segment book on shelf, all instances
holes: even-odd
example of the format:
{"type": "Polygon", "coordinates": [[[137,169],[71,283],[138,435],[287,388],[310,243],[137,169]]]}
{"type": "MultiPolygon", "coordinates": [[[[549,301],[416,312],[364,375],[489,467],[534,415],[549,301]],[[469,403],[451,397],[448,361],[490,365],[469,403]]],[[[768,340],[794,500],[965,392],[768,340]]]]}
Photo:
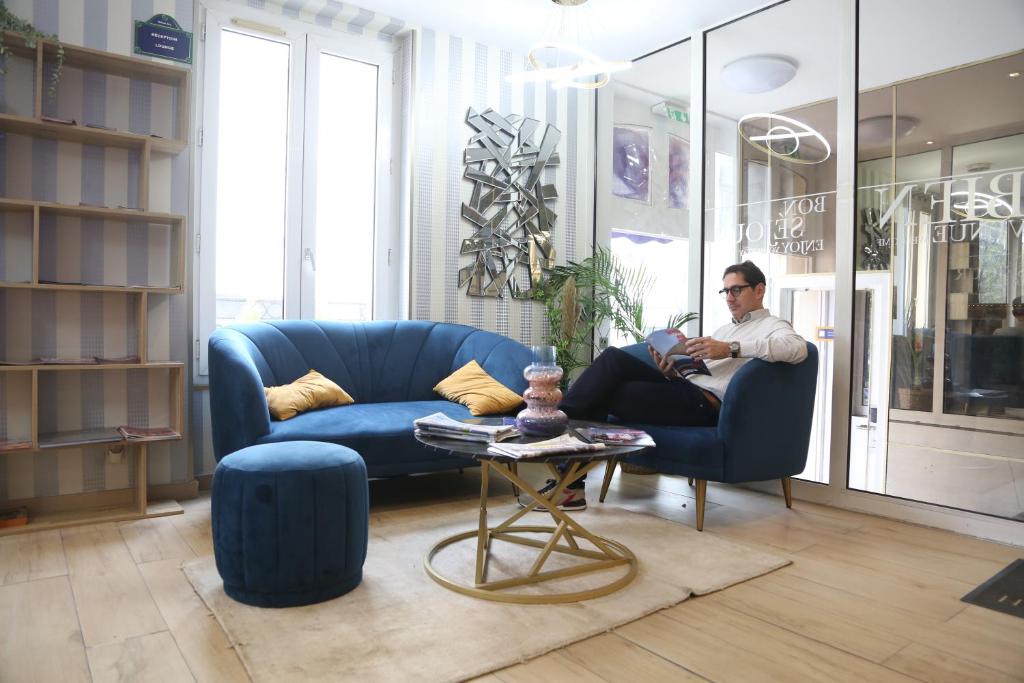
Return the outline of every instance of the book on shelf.
{"type": "Polygon", "coordinates": [[[600,442],[588,443],[569,433],[548,440],[525,444],[516,444],[496,443],[488,446],[488,452],[497,455],[502,455],[518,459],[525,459],[541,457],[598,451],[604,450],[606,445],[600,442]]]}
{"type": "Polygon", "coordinates": [[[119,426],[117,430],[125,440],[131,441],[138,440],[167,440],[180,438],[180,434],[176,431],[168,427],[139,427],[119,426]]]}
{"type": "Polygon", "coordinates": [[[26,525],[28,521],[28,511],[26,507],[20,507],[14,509],[0,510],[0,528],[6,528],[26,525]]]}
{"type": "Polygon", "coordinates": [[[652,447],[656,445],[652,437],[645,431],[631,428],[607,427],[580,427],[575,430],[585,441],[600,442],[610,445],[622,445],[652,447]]]}
{"type": "Polygon", "coordinates": [[[66,125],[76,125],[77,123],[75,119],[68,119],[51,116],[42,116],[41,120],[45,122],[56,123],[66,125]]]}
{"type": "Polygon", "coordinates": [[[682,378],[695,374],[712,375],[703,360],[694,358],[686,353],[686,346],[688,339],[684,333],[676,328],[668,328],[662,330],[658,330],[648,335],[645,341],[664,358],[668,358],[672,362],[672,366],[678,376],[682,378]]]}
{"type": "Polygon", "coordinates": [[[100,364],[136,364],[140,363],[140,357],[137,355],[125,355],[127,356],[115,357],[110,357],[94,356],[93,358],[95,363],[100,364]]]}
{"type": "Polygon", "coordinates": [[[52,365],[83,365],[96,364],[97,362],[94,357],[68,358],[46,357],[40,357],[35,359],[35,364],[52,365]]]}
{"type": "Polygon", "coordinates": [[[485,443],[502,441],[519,435],[518,431],[514,425],[490,425],[467,423],[456,420],[440,412],[414,420],[415,429],[420,435],[474,441],[485,443]]]}
{"type": "Polygon", "coordinates": [[[122,439],[114,428],[93,429],[46,433],[38,435],[40,447],[47,448],[58,448],[64,445],[85,445],[95,443],[111,443],[122,439]]]}
{"type": "Polygon", "coordinates": [[[85,127],[109,131],[116,131],[117,129],[111,126],[95,123],[83,123],[85,127]]]}

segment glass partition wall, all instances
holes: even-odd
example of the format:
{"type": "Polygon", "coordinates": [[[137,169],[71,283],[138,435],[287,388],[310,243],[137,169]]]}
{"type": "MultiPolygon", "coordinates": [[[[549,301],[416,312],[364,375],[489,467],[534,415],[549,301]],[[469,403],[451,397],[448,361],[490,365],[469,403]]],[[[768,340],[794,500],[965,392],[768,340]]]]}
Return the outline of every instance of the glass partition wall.
{"type": "Polygon", "coordinates": [[[957,11],[933,12],[917,1],[899,13],[921,9],[931,36],[956,35],[958,40],[940,45],[924,40],[912,60],[902,59],[906,46],[891,43],[892,6],[875,2],[861,2],[859,123],[857,148],[855,330],[848,488],[1012,519],[1024,519],[1024,282],[1022,276],[1021,183],[1024,167],[1024,54],[1006,52],[1021,43],[1003,35],[1024,29],[1024,8],[992,0],[974,9],[988,19],[980,21],[957,11]]]}
{"type": "Polygon", "coordinates": [[[797,497],[1020,543],[1024,538],[1024,277],[1023,187],[1024,178],[1024,2],[1002,0],[961,3],[924,0],[784,0],[640,59],[597,97],[596,244],[609,245],[618,257],[658,273],[658,293],[650,299],[654,326],[668,310],[700,310],[699,331],[707,335],[730,319],[718,292],[724,267],[746,258],[757,263],[769,277],[765,305],[817,346],[820,360],[814,423],[806,469],[792,487],[797,497]],[[672,179],[681,156],[680,140],[693,161],[682,185],[672,179]]]}
{"type": "Polygon", "coordinates": [[[790,321],[796,330],[819,349],[819,374],[808,466],[799,477],[821,483],[829,482],[836,263],[837,103],[839,82],[840,2],[813,0],[790,0],[706,33],[705,163],[703,329],[706,335],[730,321],[728,310],[718,294],[725,267],[747,259],[758,265],[768,278],[768,289],[764,304],[772,313],[790,321]]]}
{"type": "MultiPolygon", "coordinates": [[[[649,331],[664,327],[671,317],[689,311],[689,272],[687,266],[691,244],[690,215],[692,187],[690,180],[691,137],[690,126],[690,84],[691,52],[688,40],[638,59],[630,70],[616,76],[609,85],[598,91],[598,171],[596,190],[598,244],[608,245],[613,256],[624,266],[647,274],[652,284],[644,305],[644,319],[649,331]]],[[[610,329],[606,342],[616,347],[635,342],[610,329]]]]}

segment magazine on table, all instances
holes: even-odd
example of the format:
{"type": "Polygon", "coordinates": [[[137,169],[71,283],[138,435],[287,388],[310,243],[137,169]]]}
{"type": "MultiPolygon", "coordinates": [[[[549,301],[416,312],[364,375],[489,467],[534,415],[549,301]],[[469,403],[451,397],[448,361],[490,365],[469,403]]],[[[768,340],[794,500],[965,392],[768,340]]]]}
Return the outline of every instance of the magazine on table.
{"type": "Polygon", "coordinates": [[[645,341],[664,358],[669,358],[676,373],[683,378],[695,374],[711,375],[703,359],[696,359],[686,353],[686,346],[688,339],[684,333],[676,328],[668,328],[662,330],[658,330],[648,335],[645,341]]]}
{"type": "Polygon", "coordinates": [[[600,442],[610,445],[621,445],[651,447],[656,445],[652,437],[645,431],[631,428],[607,427],[580,427],[575,430],[585,441],[600,442]]]}
{"type": "Polygon", "coordinates": [[[519,432],[514,425],[490,425],[466,423],[452,418],[440,412],[414,420],[417,434],[487,443],[501,441],[518,436],[519,432]]]}
{"type": "Polygon", "coordinates": [[[487,450],[490,454],[503,455],[518,459],[532,458],[553,455],[560,455],[604,450],[607,446],[602,442],[588,443],[568,433],[551,439],[527,444],[507,444],[501,443],[490,445],[487,450]]]}

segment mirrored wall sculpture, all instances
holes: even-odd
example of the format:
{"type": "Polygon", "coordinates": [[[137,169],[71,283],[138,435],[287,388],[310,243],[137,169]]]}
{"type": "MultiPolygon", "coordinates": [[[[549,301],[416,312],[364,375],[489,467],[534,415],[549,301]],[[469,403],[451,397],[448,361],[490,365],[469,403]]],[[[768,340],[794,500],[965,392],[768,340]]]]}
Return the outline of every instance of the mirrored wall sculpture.
{"type": "Polygon", "coordinates": [[[543,174],[544,168],[560,164],[556,150],[561,134],[553,125],[516,115],[503,116],[489,109],[481,113],[470,107],[466,122],[475,130],[464,153],[465,178],[473,184],[471,199],[462,204],[462,217],[472,226],[473,234],[462,242],[460,254],[474,256],[473,263],[460,269],[458,275],[459,287],[466,286],[469,296],[503,297],[506,287],[514,298],[531,298],[543,281],[544,272],[554,266],[555,254],[551,238],[557,216],[549,205],[558,197],[552,176],[543,174]]]}

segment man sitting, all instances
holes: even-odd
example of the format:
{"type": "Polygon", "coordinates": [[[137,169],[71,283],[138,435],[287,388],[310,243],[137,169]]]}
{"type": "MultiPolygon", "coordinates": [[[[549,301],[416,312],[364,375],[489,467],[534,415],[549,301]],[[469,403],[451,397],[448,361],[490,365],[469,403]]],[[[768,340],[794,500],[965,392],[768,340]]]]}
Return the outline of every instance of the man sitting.
{"type": "MultiPolygon", "coordinates": [[[[743,364],[754,358],[772,362],[801,363],[807,356],[806,341],[795,332],[789,322],[772,315],[763,305],[766,288],[765,275],[753,262],[747,261],[726,268],[720,293],[724,297],[733,320],[710,335],[687,340],[686,353],[705,362],[711,375],[694,374],[682,379],[672,367],[671,360],[660,356],[652,347],[648,349],[661,371],[618,348],[607,348],[571,385],[559,407],[571,418],[604,422],[610,413],[626,424],[709,426],[717,424],[719,408],[732,378],[743,364]]],[[[582,510],[586,508],[585,477],[567,487],[558,501],[559,509],[582,510]]],[[[540,493],[549,493],[557,481],[550,479],[540,493]]],[[[533,501],[521,496],[519,504],[528,505],[533,501]]]]}

